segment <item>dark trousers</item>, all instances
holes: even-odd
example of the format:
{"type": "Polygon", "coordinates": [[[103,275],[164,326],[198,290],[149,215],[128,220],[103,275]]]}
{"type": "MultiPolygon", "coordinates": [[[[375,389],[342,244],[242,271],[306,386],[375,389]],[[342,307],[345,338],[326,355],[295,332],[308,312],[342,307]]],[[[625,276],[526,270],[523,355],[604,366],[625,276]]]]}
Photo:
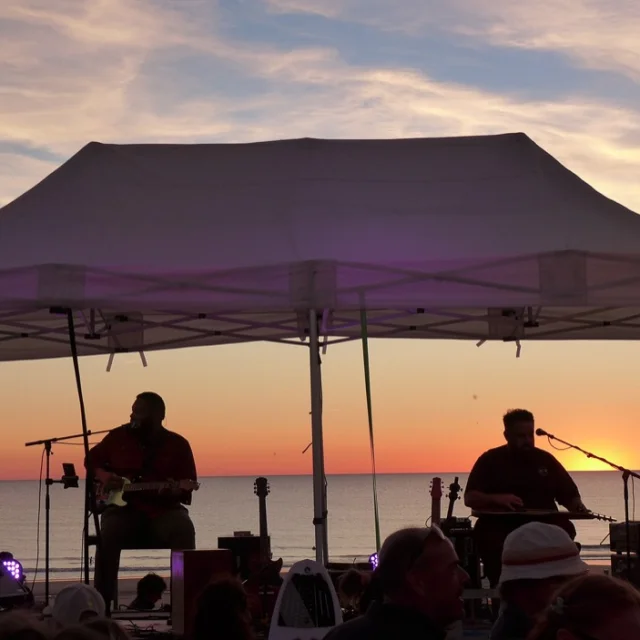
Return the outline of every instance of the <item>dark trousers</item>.
{"type": "Polygon", "coordinates": [[[128,506],[126,507],[110,507],[101,515],[101,549],[96,552],[96,559],[94,585],[103,597],[109,610],[116,589],[121,550],[129,548],[149,548],[179,550],[184,549],[195,549],[195,530],[186,508],[179,506],[166,511],[154,517],[150,517],[144,513],[128,506]]]}

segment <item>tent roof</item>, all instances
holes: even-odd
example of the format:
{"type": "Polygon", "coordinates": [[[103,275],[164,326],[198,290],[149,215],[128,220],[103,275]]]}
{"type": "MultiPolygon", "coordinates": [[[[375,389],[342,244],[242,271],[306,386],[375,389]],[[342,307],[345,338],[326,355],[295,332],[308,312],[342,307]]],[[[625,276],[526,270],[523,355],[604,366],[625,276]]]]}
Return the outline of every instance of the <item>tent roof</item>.
{"type": "MultiPolygon", "coordinates": [[[[91,143],[28,192],[0,210],[0,359],[67,356],[64,319],[48,313],[50,306],[69,306],[112,327],[101,334],[114,334],[114,322],[131,340],[130,349],[140,342],[147,349],[253,339],[296,339],[302,330],[299,310],[334,309],[328,329],[333,336],[359,336],[357,309],[363,305],[370,310],[372,335],[510,339],[514,337],[635,338],[638,331],[632,320],[618,321],[640,310],[640,216],[599,194],[522,133],[496,136],[393,140],[295,140],[245,144],[169,145],[116,145],[91,143]]],[[[81,344],[82,353],[113,349],[106,339],[81,344]]]]}

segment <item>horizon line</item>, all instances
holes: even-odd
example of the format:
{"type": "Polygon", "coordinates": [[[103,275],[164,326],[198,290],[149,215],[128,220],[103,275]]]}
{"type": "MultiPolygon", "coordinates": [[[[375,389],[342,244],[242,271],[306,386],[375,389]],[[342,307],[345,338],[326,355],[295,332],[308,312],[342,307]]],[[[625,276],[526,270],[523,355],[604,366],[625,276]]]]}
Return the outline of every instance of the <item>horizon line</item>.
{"type": "MultiPolygon", "coordinates": [[[[269,478],[282,477],[313,477],[313,473],[280,473],[276,474],[221,474],[205,475],[199,476],[199,479],[214,478],[226,479],[233,478],[252,478],[265,477],[269,478]]],[[[422,471],[418,472],[409,471],[405,472],[377,472],[375,477],[385,476],[418,475],[439,477],[441,475],[465,475],[470,473],[470,471],[422,471]]],[[[355,472],[351,473],[333,473],[325,474],[326,477],[372,476],[372,472],[355,472]]],[[[40,481],[44,481],[44,475],[42,478],[38,477],[18,478],[0,478],[0,482],[40,481]]],[[[613,469],[599,469],[597,470],[569,470],[570,473],[621,473],[613,469]]],[[[85,479],[81,475],[80,480],[85,479]]]]}

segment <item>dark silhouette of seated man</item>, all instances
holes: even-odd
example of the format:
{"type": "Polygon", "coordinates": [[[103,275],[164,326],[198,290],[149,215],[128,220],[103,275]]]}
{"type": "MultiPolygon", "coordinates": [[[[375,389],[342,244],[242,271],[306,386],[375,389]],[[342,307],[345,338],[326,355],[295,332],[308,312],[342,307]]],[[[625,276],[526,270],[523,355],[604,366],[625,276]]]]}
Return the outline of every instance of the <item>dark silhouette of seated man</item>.
{"type": "MultiPolygon", "coordinates": [[[[197,480],[196,466],[190,445],[184,437],[168,430],[162,424],[165,417],[165,403],[157,393],[145,392],[138,395],[132,407],[130,424],[113,430],[89,452],[89,462],[97,482],[107,490],[121,489],[123,478],[133,481],[157,482],[197,480]]],[[[187,510],[183,505],[191,503],[191,491],[179,489],[164,489],[156,492],[138,491],[127,494],[126,507],[108,506],[101,517],[101,547],[96,554],[95,587],[102,595],[108,608],[113,599],[117,578],[121,549],[126,548],[195,549],[195,530],[187,510]]]]}
{"type": "Polygon", "coordinates": [[[468,479],[464,499],[466,506],[476,512],[485,513],[478,518],[474,531],[479,554],[483,562],[485,575],[493,588],[497,585],[502,567],[501,557],[505,539],[513,531],[527,522],[542,521],[560,526],[575,540],[576,532],[573,522],[559,513],[556,502],[574,512],[587,512],[576,484],[562,465],[552,454],[535,447],[535,427],[533,413],[522,409],[508,411],[503,417],[505,445],[488,450],[480,456],[474,465],[468,479]],[[542,516],[527,514],[527,510],[545,511],[552,515],[542,516]]]}

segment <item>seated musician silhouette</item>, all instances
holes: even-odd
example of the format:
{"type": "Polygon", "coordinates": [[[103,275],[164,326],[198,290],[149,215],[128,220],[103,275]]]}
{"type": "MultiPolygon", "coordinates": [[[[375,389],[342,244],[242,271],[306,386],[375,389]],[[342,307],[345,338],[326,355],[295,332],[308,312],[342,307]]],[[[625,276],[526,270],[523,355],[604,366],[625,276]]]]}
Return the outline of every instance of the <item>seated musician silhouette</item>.
{"type": "MultiPolygon", "coordinates": [[[[193,453],[187,440],[178,434],[168,430],[162,425],[165,415],[165,403],[157,393],[147,392],[138,395],[132,407],[131,423],[113,430],[89,452],[89,462],[98,483],[106,490],[123,488],[123,479],[162,483],[172,481],[197,481],[197,475],[193,453]]],[[[127,493],[126,506],[108,505],[101,517],[101,547],[96,556],[95,586],[109,607],[114,595],[121,549],[139,546],[162,549],[195,549],[195,530],[187,510],[183,505],[191,503],[191,490],[170,487],[154,491],[138,491],[127,493]]]]}
{"type": "Polygon", "coordinates": [[[479,554],[483,562],[485,574],[493,588],[498,582],[501,569],[501,558],[504,541],[508,534],[526,522],[542,520],[560,526],[575,540],[576,530],[569,518],[558,513],[557,503],[571,512],[584,512],[588,511],[583,503],[577,486],[560,462],[551,454],[536,447],[534,438],[535,426],[533,413],[522,409],[508,411],[503,417],[504,435],[507,444],[487,451],[481,455],[474,465],[467,482],[464,499],[466,506],[479,514],[474,531],[479,554]],[[545,511],[547,515],[531,514],[531,510],[545,511]]]}

